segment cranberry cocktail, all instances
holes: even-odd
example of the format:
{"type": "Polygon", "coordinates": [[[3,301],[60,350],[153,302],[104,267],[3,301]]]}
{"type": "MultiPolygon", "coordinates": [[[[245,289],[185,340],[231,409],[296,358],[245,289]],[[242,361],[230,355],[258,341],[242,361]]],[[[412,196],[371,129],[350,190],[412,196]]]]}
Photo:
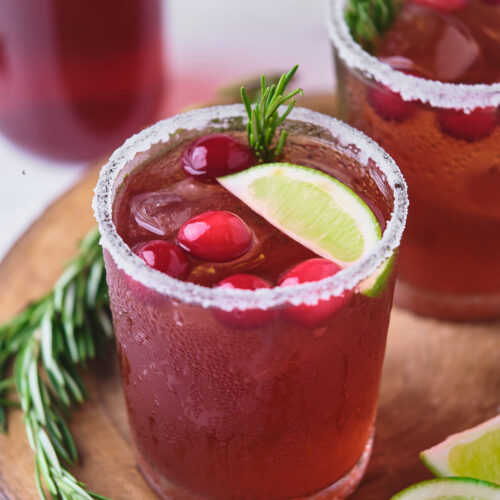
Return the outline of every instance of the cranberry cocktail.
{"type": "MultiPolygon", "coordinates": [[[[456,319],[485,318],[500,315],[500,130],[498,107],[500,103],[500,4],[494,0],[407,0],[402,2],[389,29],[364,48],[354,41],[344,18],[348,3],[341,0],[331,0],[329,16],[330,35],[336,49],[341,115],[352,125],[367,133],[393,156],[407,179],[411,204],[408,226],[402,246],[396,299],[398,303],[421,313],[456,319]]],[[[398,2],[387,1],[397,7],[398,2]]]]}
{"type": "MultiPolygon", "coordinates": [[[[247,143],[241,105],[193,111],[161,122],[129,140],[112,157],[101,173],[94,203],[102,237],[115,330],[131,430],[138,463],[148,481],[162,498],[273,499],[296,498],[345,498],[360,481],[370,453],[381,369],[393,292],[395,257],[406,216],[405,183],[393,161],[366,136],[331,118],[305,110],[296,109],[282,125],[289,133],[279,164],[260,165],[247,143]],[[333,183],[376,225],[377,242],[345,266],[319,255],[249,207],[237,193],[251,171],[265,198],[279,176],[290,190],[298,187],[322,199],[306,179],[321,178],[318,185],[333,183]],[[232,184],[233,172],[242,179],[232,184]]],[[[278,189],[266,200],[282,209],[288,196],[278,189]]],[[[313,201],[295,197],[294,202],[304,220],[313,201]]],[[[344,260],[355,243],[346,238],[344,260]]],[[[293,209],[283,223],[285,228],[294,216],[293,209]]],[[[345,218],[346,235],[354,225],[345,218]]]]}

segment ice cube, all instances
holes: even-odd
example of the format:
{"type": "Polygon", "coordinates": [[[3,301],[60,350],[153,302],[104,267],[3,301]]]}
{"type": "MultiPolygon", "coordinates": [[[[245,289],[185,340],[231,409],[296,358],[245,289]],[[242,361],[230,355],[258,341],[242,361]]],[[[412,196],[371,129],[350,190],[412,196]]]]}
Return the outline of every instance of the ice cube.
{"type": "Polygon", "coordinates": [[[233,212],[238,211],[238,207],[243,204],[229,192],[224,189],[219,183],[204,183],[188,178],[175,184],[171,185],[169,189],[182,197],[192,203],[194,207],[194,211],[192,215],[197,215],[204,212],[218,210],[227,210],[233,212]]]}
{"type": "Polygon", "coordinates": [[[475,40],[466,25],[457,19],[449,19],[443,27],[441,34],[435,45],[435,57],[434,61],[435,73],[438,80],[445,81],[460,81],[464,76],[475,64],[479,63],[482,56],[480,47],[476,40],[475,40]]]}
{"type": "Polygon", "coordinates": [[[222,190],[221,186],[219,184],[211,183],[204,183],[197,181],[190,177],[172,185],[171,185],[169,189],[187,200],[192,201],[199,200],[222,190]]]}
{"type": "Polygon", "coordinates": [[[131,211],[135,218],[136,223],[142,228],[149,232],[160,236],[169,237],[178,231],[182,224],[193,215],[193,203],[188,201],[178,194],[170,192],[172,190],[161,190],[163,191],[141,193],[133,198],[131,202],[131,211]]]}

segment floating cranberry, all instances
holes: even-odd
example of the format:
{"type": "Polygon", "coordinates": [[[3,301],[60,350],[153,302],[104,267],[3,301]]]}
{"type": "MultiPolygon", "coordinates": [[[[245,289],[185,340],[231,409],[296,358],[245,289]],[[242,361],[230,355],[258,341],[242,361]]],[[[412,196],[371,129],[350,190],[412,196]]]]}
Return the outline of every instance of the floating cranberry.
{"type": "Polygon", "coordinates": [[[187,257],[182,249],[173,244],[163,240],[153,240],[140,245],[134,249],[134,252],[150,267],[178,279],[185,279],[188,275],[190,266],[187,257]]]}
{"type": "Polygon", "coordinates": [[[478,108],[468,114],[462,111],[454,110],[444,110],[440,113],[439,118],[440,125],[444,132],[458,139],[463,139],[471,142],[489,136],[497,124],[497,109],[489,107],[484,109],[478,108]]]}
{"type": "Polygon", "coordinates": [[[202,260],[214,262],[225,262],[233,260],[247,252],[252,243],[252,234],[246,223],[233,213],[225,211],[211,211],[203,213],[188,220],[180,229],[178,233],[178,239],[179,245],[195,257],[202,260]]]}
{"type": "Polygon", "coordinates": [[[217,177],[234,173],[249,168],[257,163],[253,151],[246,145],[238,141],[229,135],[219,134],[211,134],[197,139],[192,143],[184,153],[182,159],[184,169],[187,173],[200,179],[212,179],[217,177]]]}
{"type": "Polygon", "coordinates": [[[401,122],[411,116],[415,111],[417,107],[415,102],[409,101],[405,101],[401,96],[401,95],[393,91],[388,86],[377,84],[369,88],[368,98],[371,105],[380,117],[381,117],[385,120],[401,122]]]}
{"type": "Polygon", "coordinates": [[[414,0],[414,2],[421,6],[429,8],[445,13],[456,11],[465,8],[469,2],[469,0],[414,0]]]}
{"type": "MultiPolygon", "coordinates": [[[[333,296],[329,299],[325,300],[321,300],[315,305],[307,305],[289,306],[282,311],[287,319],[291,321],[307,327],[312,327],[317,326],[326,320],[346,304],[352,292],[346,290],[341,296],[333,296]]],[[[313,258],[299,264],[284,275],[279,282],[279,286],[285,287],[310,282],[315,282],[338,273],[342,269],[336,264],[326,259],[320,258],[313,258]]]]}
{"type": "MultiPolygon", "coordinates": [[[[276,314],[274,310],[251,309],[242,311],[238,309],[230,311],[225,311],[218,309],[213,312],[217,319],[227,325],[236,328],[255,328],[263,326],[272,320],[276,314]]],[[[270,288],[269,284],[261,278],[248,274],[236,274],[221,281],[217,286],[221,288],[255,290],[263,288],[270,288]]]]}
{"type": "MultiPolygon", "coordinates": [[[[379,116],[388,121],[396,121],[400,122],[410,117],[417,109],[417,104],[412,101],[405,101],[399,93],[393,91],[387,86],[380,84],[375,84],[369,88],[368,95],[369,102],[379,116]]],[[[405,74],[416,76],[421,76],[410,59],[399,56],[394,56],[390,57],[381,57],[380,61],[405,74]]]]}

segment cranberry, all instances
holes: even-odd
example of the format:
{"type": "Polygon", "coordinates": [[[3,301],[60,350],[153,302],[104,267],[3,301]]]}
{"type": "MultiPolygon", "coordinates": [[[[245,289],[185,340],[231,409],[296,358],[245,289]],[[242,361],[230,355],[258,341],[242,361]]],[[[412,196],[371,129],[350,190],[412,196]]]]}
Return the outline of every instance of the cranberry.
{"type": "Polygon", "coordinates": [[[500,0],[483,0],[483,2],[488,4],[493,5],[500,6],[500,0]]]}
{"type": "Polygon", "coordinates": [[[190,265],[184,251],[174,244],[163,240],[153,240],[140,245],[134,249],[134,252],[150,267],[178,279],[185,279],[189,272],[190,265]]]}
{"type": "Polygon", "coordinates": [[[444,110],[440,113],[439,118],[440,125],[444,132],[458,139],[473,141],[486,137],[491,134],[497,123],[497,110],[494,108],[488,108],[484,109],[478,108],[468,114],[462,111],[454,110],[444,110]]]}
{"type": "Polygon", "coordinates": [[[386,120],[398,121],[400,122],[411,116],[416,111],[416,104],[411,101],[406,101],[398,94],[385,85],[377,84],[376,86],[370,87],[368,94],[368,98],[371,105],[380,117],[386,120]]]}
{"type": "MultiPolygon", "coordinates": [[[[242,311],[238,309],[229,312],[218,309],[213,312],[219,321],[229,326],[237,328],[255,328],[260,327],[271,321],[275,316],[275,310],[250,309],[242,311]]],[[[217,286],[221,288],[255,290],[262,288],[270,288],[269,284],[259,277],[248,274],[235,274],[221,281],[217,286]]]]}
{"type": "Polygon", "coordinates": [[[470,0],[414,0],[414,2],[424,7],[430,8],[444,13],[447,13],[455,11],[460,10],[466,7],[470,0]]]}
{"type": "MultiPolygon", "coordinates": [[[[371,86],[368,92],[368,99],[371,105],[380,117],[386,120],[393,121],[397,121],[401,122],[409,117],[416,111],[417,107],[416,103],[411,101],[405,101],[399,93],[393,91],[387,86],[380,84],[376,84],[375,86],[371,86]]],[[[417,71],[413,68],[413,63],[407,58],[397,56],[393,57],[380,58],[381,62],[384,62],[393,68],[403,73],[415,76],[420,76],[417,71]]]]}
{"type": "Polygon", "coordinates": [[[213,134],[198,138],[192,143],[184,153],[182,159],[184,169],[187,173],[200,179],[209,179],[237,172],[248,168],[256,164],[257,162],[253,152],[248,146],[239,142],[231,136],[222,134],[213,134]]]}
{"type": "MultiPolygon", "coordinates": [[[[329,299],[325,300],[321,300],[315,305],[309,305],[289,306],[282,311],[287,319],[307,327],[313,327],[322,323],[342,307],[348,300],[352,292],[345,290],[341,296],[333,296],[329,299]]],[[[297,285],[303,283],[319,281],[324,278],[334,275],[342,269],[335,263],[323,258],[313,258],[300,263],[284,275],[278,285],[283,287],[297,285]]]]}
{"type": "Polygon", "coordinates": [[[195,257],[202,260],[214,262],[224,262],[234,260],[247,252],[252,242],[252,234],[248,226],[235,214],[225,211],[209,211],[194,217],[185,222],[178,232],[178,239],[179,245],[195,257]]]}

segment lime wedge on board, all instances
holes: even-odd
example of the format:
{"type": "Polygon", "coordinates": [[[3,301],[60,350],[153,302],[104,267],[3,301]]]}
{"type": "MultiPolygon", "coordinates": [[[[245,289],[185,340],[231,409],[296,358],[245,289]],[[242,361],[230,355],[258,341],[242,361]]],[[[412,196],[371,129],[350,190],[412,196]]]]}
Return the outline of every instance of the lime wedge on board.
{"type": "Polygon", "coordinates": [[[344,269],[365,256],[381,238],[381,229],[376,217],[366,203],[351,189],[333,177],[312,168],[286,163],[270,163],[256,166],[235,174],[219,178],[220,184],[282,232],[320,256],[332,260],[344,269]]]}
{"type": "Polygon", "coordinates": [[[500,500],[500,487],[494,484],[469,478],[439,478],[418,483],[406,489],[392,497],[391,500],[500,500]]]}
{"type": "Polygon", "coordinates": [[[444,477],[449,476],[470,477],[484,480],[500,484],[500,415],[499,415],[475,427],[449,437],[441,443],[421,453],[421,458],[424,463],[435,475],[444,477]]]}

